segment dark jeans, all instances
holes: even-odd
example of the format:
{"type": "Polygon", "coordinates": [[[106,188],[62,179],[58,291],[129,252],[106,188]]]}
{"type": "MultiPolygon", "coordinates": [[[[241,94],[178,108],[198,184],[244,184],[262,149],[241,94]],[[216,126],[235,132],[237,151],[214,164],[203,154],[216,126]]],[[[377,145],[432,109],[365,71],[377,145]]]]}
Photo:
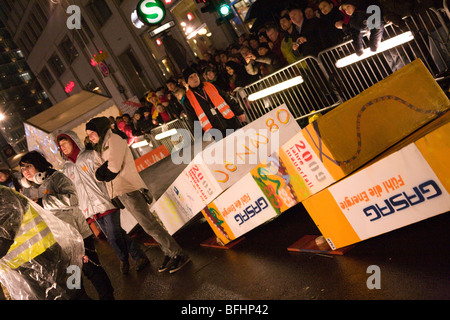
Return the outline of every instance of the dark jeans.
{"type": "Polygon", "coordinates": [[[108,242],[113,248],[115,250],[116,254],[122,262],[128,261],[129,253],[134,260],[138,260],[147,256],[145,254],[139,246],[126,232],[121,226],[120,221],[120,209],[113,212],[96,220],[96,222],[106,237],[108,242]]]}
{"type": "Polygon", "coordinates": [[[95,248],[93,236],[88,236],[90,237],[84,239],[85,255],[89,257],[89,262],[83,264],[82,270],[84,275],[90,280],[98,293],[100,300],[114,300],[114,296],[113,293],[114,291],[109,278],[105,271],[101,265],[95,248]]]}
{"type": "MultiPolygon", "coordinates": [[[[381,21],[380,24],[380,28],[378,29],[375,28],[370,30],[369,43],[369,48],[373,51],[377,50],[379,45],[382,40],[385,28],[385,22],[381,21]]],[[[367,28],[358,31],[353,29],[352,35],[353,41],[353,45],[356,53],[360,56],[363,52],[364,48],[363,35],[366,33],[368,29],[367,28]]]]}

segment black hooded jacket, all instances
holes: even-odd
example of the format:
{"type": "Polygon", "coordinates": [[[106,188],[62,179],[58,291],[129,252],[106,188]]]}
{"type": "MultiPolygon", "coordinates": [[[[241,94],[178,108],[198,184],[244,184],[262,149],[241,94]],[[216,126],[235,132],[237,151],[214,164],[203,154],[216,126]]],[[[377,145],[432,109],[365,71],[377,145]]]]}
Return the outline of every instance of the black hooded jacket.
{"type": "Polygon", "coordinates": [[[381,42],[384,30],[383,12],[381,12],[380,20],[381,24],[381,28],[379,29],[373,28],[369,30],[368,21],[374,13],[370,9],[368,13],[368,7],[374,5],[380,7],[379,1],[375,0],[343,0],[341,4],[350,4],[356,6],[355,12],[351,15],[348,23],[353,40],[355,51],[358,55],[361,55],[364,48],[362,38],[366,32],[370,31],[369,46],[372,51],[376,51],[380,42],[381,42]]]}

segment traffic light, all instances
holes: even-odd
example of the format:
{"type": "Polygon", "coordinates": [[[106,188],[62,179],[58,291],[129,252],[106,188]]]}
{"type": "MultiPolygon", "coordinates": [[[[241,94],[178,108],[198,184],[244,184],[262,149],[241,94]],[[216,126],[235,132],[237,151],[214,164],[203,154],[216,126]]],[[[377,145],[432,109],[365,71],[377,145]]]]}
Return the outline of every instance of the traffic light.
{"type": "Polygon", "coordinates": [[[230,5],[225,3],[219,6],[219,12],[220,16],[225,17],[229,15],[231,11],[230,5]]]}
{"type": "Polygon", "coordinates": [[[229,3],[223,2],[222,2],[218,4],[218,9],[219,17],[220,18],[216,19],[216,24],[219,25],[235,17],[235,15],[229,3]]]}

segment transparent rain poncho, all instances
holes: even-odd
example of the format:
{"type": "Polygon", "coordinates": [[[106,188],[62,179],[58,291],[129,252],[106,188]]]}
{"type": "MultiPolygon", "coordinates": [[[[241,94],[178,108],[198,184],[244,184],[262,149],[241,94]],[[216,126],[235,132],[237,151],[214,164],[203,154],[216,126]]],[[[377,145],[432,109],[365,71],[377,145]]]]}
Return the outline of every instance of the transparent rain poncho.
{"type": "Polygon", "coordinates": [[[4,187],[0,187],[0,282],[8,291],[13,300],[60,300],[73,299],[77,293],[76,287],[68,285],[75,270],[81,270],[84,248],[82,236],[75,229],[29,199],[11,189],[4,187]]]}

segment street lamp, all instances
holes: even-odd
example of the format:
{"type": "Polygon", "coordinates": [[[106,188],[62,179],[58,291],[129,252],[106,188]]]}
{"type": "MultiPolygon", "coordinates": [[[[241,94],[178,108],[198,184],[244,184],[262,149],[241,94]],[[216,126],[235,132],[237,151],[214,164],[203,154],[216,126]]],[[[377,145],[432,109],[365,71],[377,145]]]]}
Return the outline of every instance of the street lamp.
{"type": "Polygon", "coordinates": [[[291,79],[275,85],[257,92],[249,95],[248,98],[249,101],[254,101],[265,97],[287,89],[300,84],[304,82],[303,78],[301,76],[297,76],[297,77],[291,79]]]}
{"type": "Polygon", "coordinates": [[[414,36],[411,31],[409,31],[402,34],[396,36],[387,40],[381,42],[376,52],[372,51],[368,48],[366,48],[361,56],[357,56],[356,53],[350,55],[337,61],[335,65],[338,68],[342,68],[367,58],[384,51],[389,50],[397,46],[401,45],[410,41],[414,40],[414,36]]]}

